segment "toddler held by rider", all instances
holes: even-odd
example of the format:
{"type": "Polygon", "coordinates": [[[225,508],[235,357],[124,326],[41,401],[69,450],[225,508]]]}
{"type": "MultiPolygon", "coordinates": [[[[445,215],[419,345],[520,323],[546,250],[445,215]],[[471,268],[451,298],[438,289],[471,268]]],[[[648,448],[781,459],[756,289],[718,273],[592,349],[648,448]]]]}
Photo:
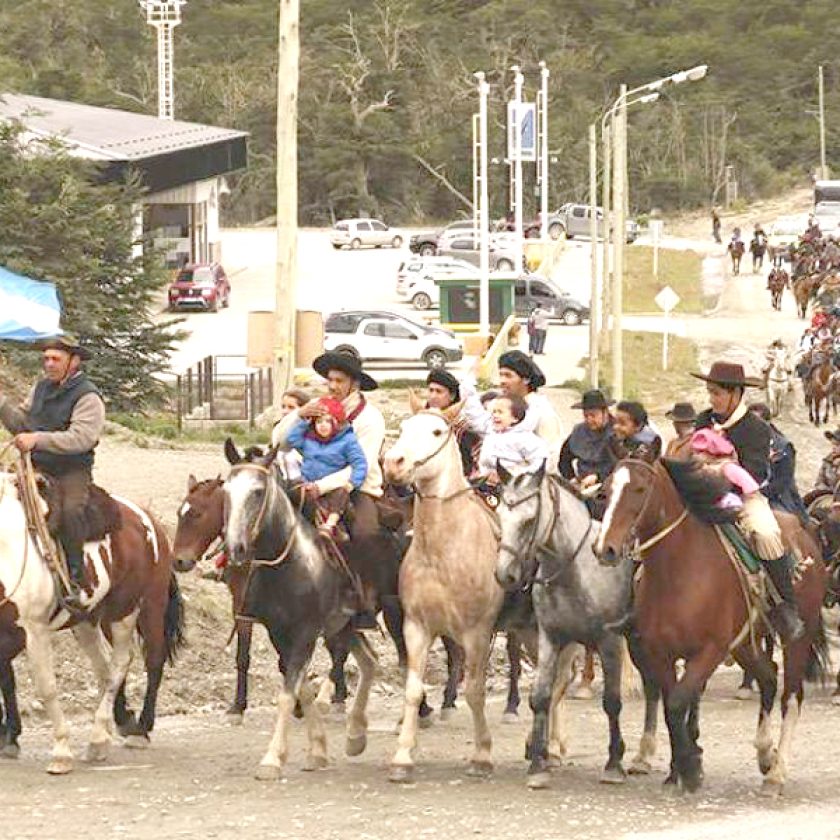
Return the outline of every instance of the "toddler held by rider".
{"type": "Polygon", "coordinates": [[[526,415],[528,404],[520,397],[498,396],[490,404],[490,411],[492,422],[492,430],[486,434],[483,440],[478,461],[480,475],[484,475],[487,485],[494,486],[498,484],[497,463],[513,475],[525,472],[536,472],[549,456],[547,443],[534,432],[524,429],[519,425],[526,415]]]}
{"type": "Polygon", "coordinates": [[[693,459],[703,464],[704,471],[723,477],[734,489],[724,495],[715,503],[719,508],[739,509],[743,508],[745,499],[760,491],[758,484],[749,472],[738,464],[737,455],[733,445],[724,435],[710,428],[703,428],[693,433],[690,444],[693,459]]]}

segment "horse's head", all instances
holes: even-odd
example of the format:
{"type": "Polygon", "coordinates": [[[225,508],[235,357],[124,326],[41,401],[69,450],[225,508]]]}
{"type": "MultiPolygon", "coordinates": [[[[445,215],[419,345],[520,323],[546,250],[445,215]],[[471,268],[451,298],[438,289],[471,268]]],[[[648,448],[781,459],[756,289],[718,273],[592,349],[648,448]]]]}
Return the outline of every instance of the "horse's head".
{"type": "Polygon", "coordinates": [[[624,550],[644,526],[650,500],[654,494],[655,478],[655,468],[642,461],[626,458],[618,464],[606,485],[607,504],[600,532],[593,545],[593,549],[601,564],[607,566],[617,566],[624,550]]]}
{"type": "Polygon", "coordinates": [[[269,449],[267,453],[260,456],[252,452],[246,461],[229,437],[225,443],[225,454],[231,466],[231,471],[223,486],[224,500],[224,536],[228,548],[230,565],[234,567],[244,565],[253,558],[255,543],[260,536],[272,503],[276,480],[271,469],[278,451],[276,447],[269,449]]]}
{"type": "Polygon", "coordinates": [[[178,511],[178,520],[173,545],[173,554],[176,570],[180,572],[190,571],[201,558],[216,538],[220,536],[224,526],[224,501],[223,482],[220,477],[199,481],[191,474],[188,479],[187,494],[178,511]]]}
{"type": "Polygon", "coordinates": [[[496,579],[502,587],[508,590],[518,589],[536,576],[537,564],[537,553],[542,510],[541,491],[545,475],[545,463],[537,472],[512,475],[499,464],[496,469],[501,480],[499,505],[497,509],[501,530],[501,538],[495,573],[496,579]]]}
{"type": "MultiPolygon", "coordinates": [[[[440,471],[439,456],[441,460],[448,444],[455,442],[451,424],[456,420],[463,404],[458,403],[443,410],[419,408],[413,415],[402,422],[398,439],[385,455],[383,465],[384,476],[390,483],[406,485],[414,483],[418,479],[422,479],[436,474],[440,471]]],[[[460,459],[457,466],[460,472],[460,459]]]]}

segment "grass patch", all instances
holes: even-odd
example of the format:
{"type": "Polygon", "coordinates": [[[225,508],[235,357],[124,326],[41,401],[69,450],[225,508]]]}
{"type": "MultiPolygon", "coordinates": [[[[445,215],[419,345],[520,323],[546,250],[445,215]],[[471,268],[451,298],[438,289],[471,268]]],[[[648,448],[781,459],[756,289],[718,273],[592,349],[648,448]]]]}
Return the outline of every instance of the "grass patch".
{"type": "Polygon", "coordinates": [[[702,290],[702,257],[694,252],[659,248],[659,277],[653,278],[653,247],[636,246],[626,249],[623,297],[623,309],[625,313],[659,312],[654,300],[657,293],[666,286],[670,286],[682,298],[675,314],[702,313],[705,308],[702,290]]]}
{"type": "MultiPolygon", "coordinates": [[[[662,335],[657,333],[625,331],[623,337],[624,379],[624,394],[626,399],[638,400],[647,406],[650,411],[656,411],[664,406],[668,406],[692,389],[696,383],[689,376],[689,372],[699,370],[697,349],[693,342],[685,338],[669,336],[669,363],[667,372],[661,370],[662,344],[662,335]]],[[[607,393],[612,379],[611,357],[601,360],[600,375],[601,383],[607,393]]]]}
{"type": "Polygon", "coordinates": [[[206,429],[186,428],[179,432],[176,419],[172,414],[164,413],[144,415],[123,413],[113,413],[108,416],[109,420],[137,434],[168,441],[222,443],[228,436],[233,437],[240,445],[265,444],[270,434],[266,429],[249,430],[247,422],[239,423],[233,422],[206,429]]]}

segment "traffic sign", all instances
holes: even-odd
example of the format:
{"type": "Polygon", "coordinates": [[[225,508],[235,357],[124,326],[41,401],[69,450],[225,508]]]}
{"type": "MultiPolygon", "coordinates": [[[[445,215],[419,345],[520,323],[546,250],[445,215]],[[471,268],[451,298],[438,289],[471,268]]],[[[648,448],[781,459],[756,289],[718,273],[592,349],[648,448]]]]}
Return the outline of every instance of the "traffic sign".
{"type": "Polygon", "coordinates": [[[663,312],[670,313],[682,300],[675,291],[669,286],[665,286],[655,297],[655,303],[663,312]]]}

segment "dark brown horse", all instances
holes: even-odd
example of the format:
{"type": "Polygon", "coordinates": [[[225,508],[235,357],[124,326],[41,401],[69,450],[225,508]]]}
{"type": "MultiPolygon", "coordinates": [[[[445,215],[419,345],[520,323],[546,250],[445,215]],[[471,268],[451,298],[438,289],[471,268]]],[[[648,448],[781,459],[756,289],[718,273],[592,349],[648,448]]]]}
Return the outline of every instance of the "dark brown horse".
{"type": "Polygon", "coordinates": [[[793,280],[792,285],[792,289],[796,303],[798,316],[802,319],[807,318],[807,310],[812,296],[815,290],[815,280],[813,275],[804,275],[793,280]]]}
{"type": "Polygon", "coordinates": [[[832,381],[833,367],[831,362],[830,353],[826,351],[814,351],[812,368],[804,380],[803,385],[806,401],[809,411],[809,420],[817,426],[821,425],[820,420],[821,409],[824,404],[822,422],[828,422],[830,405],[830,396],[832,381]]]}
{"type": "Polygon", "coordinates": [[[782,728],[778,749],[773,743],[769,722],[777,691],[777,668],[760,647],[760,638],[770,630],[750,602],[749,583],[708,521],[722,521],[725,514],[713,504],[723,490],[690,463],[658,462],[653,465],[632,459],[619,462],[608,487],[608,506],[595,548],[606,565],[617,563],[622,553],[638,540],[642,566],[635,593],[635,626],[639,634],[646,667],[661,686],[672,752],[671,772],[666,783],[681,784],[691,792],[703,783],[702,751],[699,745],[699,701],[707,683],[718,666],[730,655],[759,681],[761,697],[756,743],[759,769],[764,776],[763,792],[778,795],[786,782],[794,732],[801,710],[804,679],[823,674],[826,646],[821,611],[828,578],[818,543],[792,516],[777,514],[786,537],[799,560],[795,574],[797,603],[806,629],[802,638],[784,646],[784,680],[781,700],[782,728]],[[684,660],[684,673],[677,678],[677,661],[684,660]]]}
{"type": "Polygon", "coordinates": [[[739,239],[733,239],[728,244],[727,249],[731,259],[733,275],[739,275],[741,261],[745,252],[745,246],[743,241],[739,239]]]}
{"type": "Polygon", "coordinates": [[[768,275],[767,288],[771,293],[771,305],[776,311],[781,311],[782,299],[784,291],[789,286],[789,275],[782,267],[773,267],[768,275]]]}

